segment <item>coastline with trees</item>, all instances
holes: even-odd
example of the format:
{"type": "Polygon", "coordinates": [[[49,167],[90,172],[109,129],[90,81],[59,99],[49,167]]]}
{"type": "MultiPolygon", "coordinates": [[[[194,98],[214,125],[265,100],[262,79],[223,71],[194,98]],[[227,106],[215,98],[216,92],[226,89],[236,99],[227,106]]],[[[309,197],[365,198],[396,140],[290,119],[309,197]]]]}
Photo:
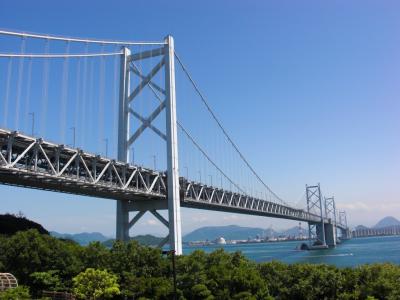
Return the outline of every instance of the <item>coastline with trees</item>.
{"type": "MultiPolygon", "coordinates": [[[[143,246],[134,241],[127,243],[115,242],[110,249],[98,242],[91,243],[87,246],[81,246],[74,241],[58,239],[32,229],[25,231],[20,231],[10,236],[0,235],[0,272],[11,272],[18,280],[20,285],[17,289],[0,292],[0,299],[42,299],[43,291],[66,292],[74,295],[76,299],[173,299],[174,294],[171,261],[169,257],[163,256],[160,249],[143,246]]],[[[188,255],[176,257],[177,287],[177,299],[369,299],[400,299],[400,266],[395,264],[378,264],[364,265],[352,268],[343,268],[322,264],[286,264],[276,261],[264,263],[255,263],[244,257],[240,252],[228,253],[220,249],[208,254],[202,251],[197,250],[188,255]]]]}

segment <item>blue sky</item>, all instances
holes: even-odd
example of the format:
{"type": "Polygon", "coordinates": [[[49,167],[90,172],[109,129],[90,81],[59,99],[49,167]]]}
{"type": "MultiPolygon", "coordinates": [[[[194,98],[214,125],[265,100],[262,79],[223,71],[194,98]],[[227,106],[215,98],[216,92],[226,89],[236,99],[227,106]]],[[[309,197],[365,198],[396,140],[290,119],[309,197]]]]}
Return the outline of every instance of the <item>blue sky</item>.
{"type": "MultiPolygon", "coordinates": [[[[400,218],[398,180],[400,173],[400,100],[400,20],[398,16],[400,5],[397,1],[243,1],[89,1],[70,1],[57,4],[53,1],[0,1],[0,28],[70,36],[130,40],[160,40],[168,34],[174,35],[177,52],[183,59],[217,114],[242,150],[265,180],[278,194],[292,202],[300,200],[306,184],[321,183],[324,193],[335,196],[339,208],[347,209],[350,225],[364,224],[373,226],[382,216],[391,215],[400,218]]],[[[64,232],[97,231],[113,236],[115,228],[115,205],[114,201],[36,191],[0,186],[1,198],[0,212],[16,212],[20,210],[49,229],[64,232]]],[[[184,209],[183,214],[183,231],[187,232],[200,226],[234,224],[280,228],[297,224],[265,218],[184,209]]],[[[162,226],[148,216],[139,225],[136,232],[164,233],[162,226]]],[[[183,80],[177,75],[177,85],[183,80]]],[[[196,170],[190,170],[191,176],[195,176],[196,170]]],[[[147,165],[152,160],[147,154],[147,165]]],[[[193,110],[187,114],[194,118],[193,110]]],[[[197,126],[194,122],[187,126],[197,126]]]]}

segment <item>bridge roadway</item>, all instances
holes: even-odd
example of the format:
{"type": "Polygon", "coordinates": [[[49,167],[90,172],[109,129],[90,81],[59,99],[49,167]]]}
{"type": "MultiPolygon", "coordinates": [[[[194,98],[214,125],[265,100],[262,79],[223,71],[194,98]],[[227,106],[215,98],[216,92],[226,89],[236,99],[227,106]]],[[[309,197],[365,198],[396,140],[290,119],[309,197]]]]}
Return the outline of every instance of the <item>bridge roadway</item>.
{"type": "MultiPolygon", "coordinates": [[[[136,205],[142,207],[149,203],[149,209],[167,209],[167,181],[165,172],[158,172],[150,169],[123,163],[66,146],[52,143],[16,132],[0,129],[0,184],[4,184],[44,190],[111,199],[127,200],[133,211],[136,205]]],[[[208,186],[198,182],[190,181],[181,177],[180,184],[181,206],[186,207],[287,219],[312,223],[321,223],[321,217],[312,213],[273,202],[255,198],[251,196],[229,191],[216,187],[208,186]]],[[[337,224],[337,228],[346,229],[345,225],[337,224]]],[[[324,219],[325,224],[332,221],[328,219],[324,219]]]]}

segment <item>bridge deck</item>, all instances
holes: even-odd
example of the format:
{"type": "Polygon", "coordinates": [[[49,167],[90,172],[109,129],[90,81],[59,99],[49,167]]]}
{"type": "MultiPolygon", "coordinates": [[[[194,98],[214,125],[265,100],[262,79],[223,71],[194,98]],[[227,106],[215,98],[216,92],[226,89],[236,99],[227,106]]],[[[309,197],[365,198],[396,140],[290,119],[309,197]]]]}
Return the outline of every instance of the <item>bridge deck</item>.
{"type": "MultiPolygon", "coordinates": [[[[153,170],[123,163],[62,145],[56,144],[8,130],[0,129],[0,183],[38,189],[112,199],[128,200],[133,205],[137,202],[144,203],[157,202],[160,209],[167,208],[166,197],[167,193],[165,172],[157,172],[153,170]]],[[[304,221],[312,223],[322,222],[320,216],[305,211],[280,204],[229,191],[180,178],[181,206],[187,207],[255,215],[304,221]]]]}

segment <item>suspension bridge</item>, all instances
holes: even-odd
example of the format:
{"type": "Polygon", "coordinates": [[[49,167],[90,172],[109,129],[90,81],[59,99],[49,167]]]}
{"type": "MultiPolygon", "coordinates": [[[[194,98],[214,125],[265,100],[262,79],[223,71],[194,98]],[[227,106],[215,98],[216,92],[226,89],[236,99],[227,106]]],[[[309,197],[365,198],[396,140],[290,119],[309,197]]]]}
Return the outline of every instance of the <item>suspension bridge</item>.
{"type": "Polygon", "coordinates": [[[145,213],[149,212],[168,228],[168,234],[159,246],[167,244],[178,254],[182,254],[181,207],[245,214],[307,222],[309,226],[309,239],[318,241],[319,247],[334,247],[339,239],[349,239],[350,235],[345,212],[337,210],[334,197],[324,197],[319,184],[306,186],[305,197],[299,205],[283,200],[265,183],[224,127],[175,49],[173,36],[167,36],[163,41],[151,42],[115,41],[65,37],[0,30],[0,80],[3,84],[0,90],[2,110],[0,125],[0,183],[16,186],[116,200],[116,238],[129,241],[129,231],[145,213]],[[162,214],[163,210],[167,211],[167,217],[162,214]]]}

